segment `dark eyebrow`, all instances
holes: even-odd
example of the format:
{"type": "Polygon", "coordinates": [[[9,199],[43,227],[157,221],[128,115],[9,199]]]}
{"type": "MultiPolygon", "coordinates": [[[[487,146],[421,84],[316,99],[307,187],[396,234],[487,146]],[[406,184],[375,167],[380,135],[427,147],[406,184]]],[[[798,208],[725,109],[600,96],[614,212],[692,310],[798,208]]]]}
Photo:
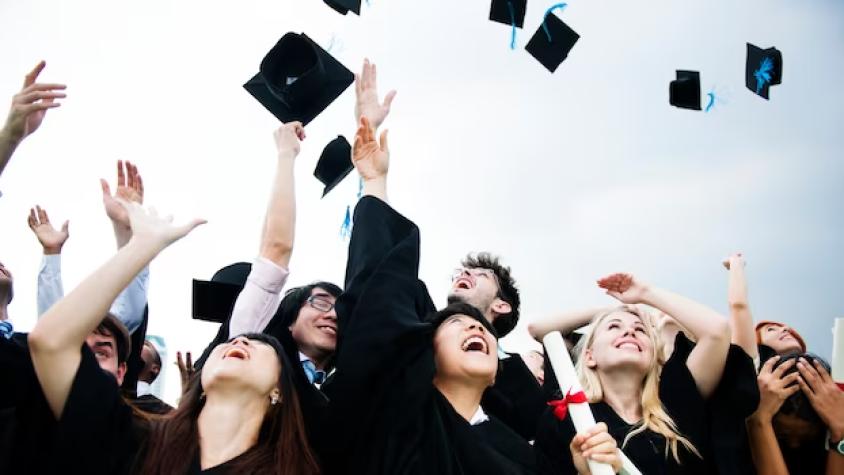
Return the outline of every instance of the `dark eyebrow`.
{"type": "Polygon", "coordinates": [[[613,322],[622,323],[622,320],[618,318],[614,318],[607,321],[608,324],[613,322]]]}
{"type": "Polygon", "coordinates": [[[316,292],[311,295],[311,297],[331,298],[334,298],[334,296],[324,292],[316,292]]]}
{"type": "Polygon", "coordinates": [[[95,348],[104,347],[114,348],[113,347],[113,345],[111,341],[99,341],[101,342],[97,342],[94,344],[95,348]]]}

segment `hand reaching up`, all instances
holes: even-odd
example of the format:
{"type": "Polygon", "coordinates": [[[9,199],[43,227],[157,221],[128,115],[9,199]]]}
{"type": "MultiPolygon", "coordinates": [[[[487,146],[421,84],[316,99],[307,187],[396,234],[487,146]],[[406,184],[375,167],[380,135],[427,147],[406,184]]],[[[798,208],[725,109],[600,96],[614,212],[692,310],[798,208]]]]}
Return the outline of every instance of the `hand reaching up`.
{"type": "Polygon", "coordinates": [[[180,350],[177,354],[177,360],[175,364],[177,365],[179,370],[182,390],[183,395],[187,388],[191,378],[195,372],[195,369],[192,360],[191,352],[186,352],[186,358],[183,360],[180,350]]]}
{"type": "Polygon", "coordinates": [[[355,84],[356,98],[355,115],[358,122],[363,117],[367,117],[371,122],[373,127],[377,129],[381,126],[390,110],[391,104],[396,94],[395,90],[390,91],[385,97],[383,103],[379,103],[377,87],[377,73],[375,64],[371,63],[365,58],[361,74],[355,74],[355,84]]]}
{"type": "Polygon", "coordinates": [[[722,262],[722,264],[728,271],[734,266],[738,267],[739,266],[744,267],[746,263],[743,257],[742,253],[734,253],[722,262]]]}
{"type": "Polygon", "coordinates": [[[65,221],[60,230],[56,230],[52,225],[50,221],[46,210],[38,207],[31,209],[28,219],[28,224],[30,228],[36,236],[41,244],[45,255],[56,254],[60,254],[63,246],[69,236],[69,222],[65,221]]]}
{"type": "Polygon", "coordinates": [[[101,185],[103,197],[103,204],[107,215],[115,225],[121,225],[127,229],[130,225],[128,215],[125,207],[120,205],[119,200],[123,200],[132,203],[143,204],[144,192],[143,180],[138,171],[137,167],[130,162],[117,161],[117,187],[113,195],[107,180],[101,179],[101,185]]]}
{"type": "Polygon", "coordinates": [[[359,127],[356,133],[352,155],[353,163],[364,181],[382,178],[386,177],[389,166],[389,151],[387,139],[387,129],[382,132],[380,138],[380,144],[375,138],[375,131],[372,127],[367,117],[363,116],[360,121],[359,127]]]}
{"type": "Polygon", "coordinates": [[[14,96],[6,122],[4,130],[12,142],[19,142],[39,128],[45,117],[47,110],[61,106],[56,100],[67,97],[65,93],[61,91],[67,87],[63,84],[41,83],[35,82],[47,64],[42,60],[25,78],[21,91],[14,96]]]}
{"type": "Polygon", "coordinates": [[[279,155],[289,153],[295,158],[300,152],[301,143],[306,137],[305,131],[302,123],[297,121],[282,124],[274,133],[274,137],[279,155]]]}
{"type": "Polygon", "coordinates": [[[633,275],[624,273],[617,273],[605,277],[597,281],[599,287],[606,290],[607,294],[626,304],[638,304],[644,302],[645,296],[649,289],[647,285],[636,280],[633,275]]]}
{"type": "Polygon", "coordinates": [[[147,211],[139,204],[118,199],[119,204],[126,208],[133,236],[132,241],[148,246],[155,252],[159,252],[171,244],[185,236],[198,226],[207,222],[201,219],[196,219],[181,225],[173,225],[173,216],[160,217],[155,209],[151,208],[147,211]]]}

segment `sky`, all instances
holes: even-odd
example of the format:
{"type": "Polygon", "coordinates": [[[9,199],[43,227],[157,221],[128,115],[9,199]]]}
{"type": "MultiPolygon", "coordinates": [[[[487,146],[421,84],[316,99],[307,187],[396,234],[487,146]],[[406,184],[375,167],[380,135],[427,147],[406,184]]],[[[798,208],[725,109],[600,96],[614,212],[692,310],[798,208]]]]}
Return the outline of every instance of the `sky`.
{"type": "MultiPolygon", "coordinates": [[[[516,50],[509,50],[510,27],[488,21],[489,1],[364,0],[361,16],[341,16],[319,0],[231,1],[6,0],[0,4],[0,95],[13,96],[25,75],[41,58],[48,62],[41,80],[68,84],[67,99],[19,149],[0,179],[0,259],[15,275],[15,297],[9,313],[18,330],[30,330],[36,321],[35,285],[41,249],[25,222],[30,206],[46,207],[54,223],[70,219],[70,238],[63,252],[64,288],[68,291],[114,252],[114,238],[102,208],[98,178],[114,179],[117,158],[137,163],[145,180],[146,202],[181,219],[204,217],[210,222],[162,253],[151,265],[149,333],[163,336],[169,348],[164,399],[176,401],[179,377],[172,363],[176,350],[200,353],[217,330],[213,324],[191,320],[191,283],[230,263],[254,259],[275,163],[272,133],[279,122],[242,89],[266,53],[285,32],[304,32],[354,71],[367,56],[378,64],[380,91],[399,90],[389,119],[391,157],[389,191],[391,205],[420,225],[422,239],[421,275],[437,303],[444,303],[452,271],[468,251],[491,250],[511,266],[522,293],[522,324],[501,343],[509,351],[525,351],[534,345],[523,328],[526,322],[568,309],[613,303],[594,285],[597,278],[619,270],[703,302],[726,314],[727,273],[719,263],[733,250],[746,255],[751,307],[756,319],[781,320],[797,328],[815,353],[830,357],[832,319],[844,317],[840,296],[844,210],[842,136],[844,7],[840,1],[724,0],[576,1],[557,15],[582,36],[554,75],[523,50],[552,1],[529,0],[524,29],[518,32],[516,50]],[[781,50],[784,64],[782,84],[771,88],[768,102],[744,88],[746,42],[781,50]],[[702,93],[714,90],[719,100],[709,113],[674,108],[668,104],[668,86],[677,69],[700,70],[702,93]]],[[[296,165],[297,237],[288,286],[319,280],[342,282],[348,242],[338,235],[346,207],[356,202],[357,180],[352,176],[321,200],[322,185],[311,175],[320,151],[334,137],[355,132],[352,87],[310,124],[296,165]]]]}

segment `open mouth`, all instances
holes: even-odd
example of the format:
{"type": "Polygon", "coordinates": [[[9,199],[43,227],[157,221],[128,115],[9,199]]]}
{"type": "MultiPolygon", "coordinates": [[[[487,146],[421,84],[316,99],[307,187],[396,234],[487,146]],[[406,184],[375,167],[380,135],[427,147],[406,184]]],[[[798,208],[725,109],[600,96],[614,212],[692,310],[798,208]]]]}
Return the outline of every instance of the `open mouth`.
{"type": "Polygon", "coordinates": [[[249,353],[244,349],[240,347],[232,347],[223,354],[223,359],[233,358],[243,360],[249,360],[249,353]]]}
{"type": "Polygon", "coordinates": [[[620,349],[636,350],[638,352],[642,352],[641,344],[634,339],[626,338],[620,340],[615,343],[614,347],[620,349]]]}
{"type": "Polygon", "coordinates": [[[466,278],[460,278],[455,281],[454,288],[457,289],[462,289],[467,290],[472,288],[473,287],[472,282],[470,279],[466,278]]]}
{"type": "Polygon", "coordinates": [[[475,335],[476,336],[471,336],[464,341],[462,345],[462,350],[465,352],[480,352],[485,354],[489,354],[488,346],[486,342],[482,337],[475,335]]]}

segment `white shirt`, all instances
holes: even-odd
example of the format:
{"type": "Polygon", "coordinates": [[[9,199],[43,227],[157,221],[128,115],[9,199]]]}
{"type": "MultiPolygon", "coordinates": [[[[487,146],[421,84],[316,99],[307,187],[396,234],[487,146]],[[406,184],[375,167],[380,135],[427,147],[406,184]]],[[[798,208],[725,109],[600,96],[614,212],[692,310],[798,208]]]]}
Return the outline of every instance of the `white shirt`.
{"type": "Polygon", "coordinates": [[[138,381],[136,391],[137,398],[146,395],[152,394],[152,389],[150,384],[142,381],[138,381]]]}
{"type": "Polygon", "coordinates": [[[281,299],[281,293],[289,274],[288,269],[279,266],[268,259],[260,257],[254,262],[243,289],[239,294],[233,309],[229,325],[229,338],[248,333],[258,333],[263,331],[278,309],[281,299]]]}
{"type": "Polygon", "coordinates": [[[469,422],[471,426],[475,426],[485,422],[489,421],[489,417],[480,405],[477,410],[469,422]]]}

